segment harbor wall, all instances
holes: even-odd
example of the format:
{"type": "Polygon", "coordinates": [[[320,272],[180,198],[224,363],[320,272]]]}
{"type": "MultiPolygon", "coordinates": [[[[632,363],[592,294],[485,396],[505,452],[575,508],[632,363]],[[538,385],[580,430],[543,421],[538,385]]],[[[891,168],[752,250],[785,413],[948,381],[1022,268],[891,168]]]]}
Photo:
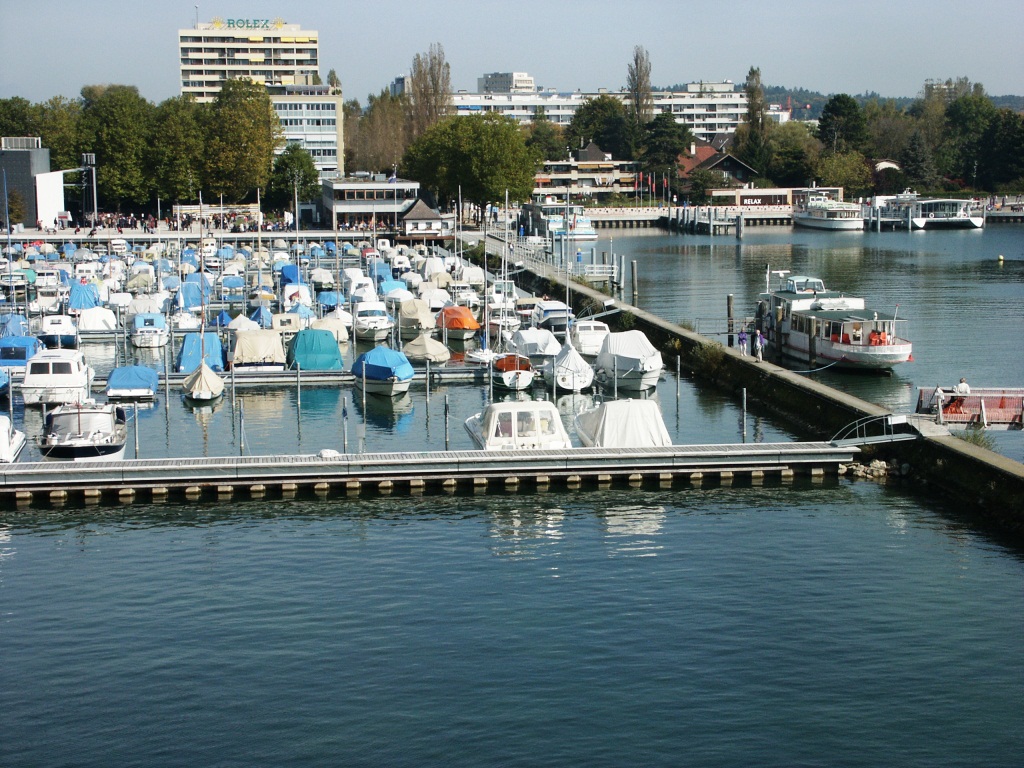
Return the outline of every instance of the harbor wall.
{"type": "MultiPolygon", "coordinates": [[[[887,415],[888,411],[876,405],[814,381],[767,361],[759,363],[752,357],[617,299],[618,312],[603,318],[615,330],[641,329],[662,353],[668,370],[673,370],[679,357],[681,368],[701,380],[739,398],[745,389],[748,401],[783,418],[806,439],[828,440],[857,419],[887,415]]],[[[925,492],[941,493],[944,499],[959,502],[959,508],[973,518],[1019,538],[1024,538],[1024,465],[953,436],[937,437],[926,436],[916,440],[868,445],[863,448],[866,455],[906,464],[908,482],[918,483],[925,492]]],[[[602,306],[609,295],[575,282],[569,286],[574,311],[581,315],[602,306]]],[[[538,294],[565,295],[565,282],[525,271],[520,278],[522,286],[538,294]]]]}

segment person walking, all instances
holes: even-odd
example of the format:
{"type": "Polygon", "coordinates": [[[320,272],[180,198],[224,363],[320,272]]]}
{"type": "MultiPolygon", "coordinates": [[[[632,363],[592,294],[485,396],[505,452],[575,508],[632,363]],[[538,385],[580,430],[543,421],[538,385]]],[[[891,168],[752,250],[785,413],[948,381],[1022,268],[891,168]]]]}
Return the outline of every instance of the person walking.
{"type": "Polygon", "coordinates": [[[747,354],[748,337],[745,329],[740,329],[737,339],[739,348],[740,350],[741,356],[746,356],[747,354]]]}
{"type": "Polygon", "coordinates": [[[760,363],[763,359],[763,353],[764,339],[759,328],[757,330],[754,339],[754,350],[757,362],[760,363]]]}

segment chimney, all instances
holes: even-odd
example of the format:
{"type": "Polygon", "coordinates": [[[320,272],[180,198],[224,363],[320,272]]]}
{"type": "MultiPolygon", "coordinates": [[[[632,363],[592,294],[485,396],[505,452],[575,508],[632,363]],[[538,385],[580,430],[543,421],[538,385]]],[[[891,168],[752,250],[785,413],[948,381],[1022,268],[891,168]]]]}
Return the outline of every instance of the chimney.
{"type": "Polygon", "coordinates": [[[691,142],[690,147],[689,153],[691,157],[696,155],[696,146],[695,142],[691,142]]]}

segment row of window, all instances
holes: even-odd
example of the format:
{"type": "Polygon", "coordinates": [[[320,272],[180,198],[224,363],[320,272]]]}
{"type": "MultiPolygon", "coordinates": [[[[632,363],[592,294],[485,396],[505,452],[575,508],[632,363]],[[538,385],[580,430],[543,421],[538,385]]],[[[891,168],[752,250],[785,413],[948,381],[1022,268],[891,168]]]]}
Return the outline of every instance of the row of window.
{"type": "Polygon", "coordinates": [[[336,112],[336,104],[332,102],[295,103],[291,102],[280,102],[274,104],[275,110],[279,112],[296,111],[321,111],[336,112]]]}
{"type": "Polygon", "coordinates": [[[336,127],[337,123],[336,119],[312,119],[292,118],[281,118],[281,124],[288,127],[336,127]]]}
{"type": "Polygon", "coordinates": [[[359,201],[367,201],[382,200],[393,201],[397,199],[412,199],[416,197],[416,189],[400,188],[396,186],[388,190],[380,189],[334,189],[334,200],[359,201]]]}

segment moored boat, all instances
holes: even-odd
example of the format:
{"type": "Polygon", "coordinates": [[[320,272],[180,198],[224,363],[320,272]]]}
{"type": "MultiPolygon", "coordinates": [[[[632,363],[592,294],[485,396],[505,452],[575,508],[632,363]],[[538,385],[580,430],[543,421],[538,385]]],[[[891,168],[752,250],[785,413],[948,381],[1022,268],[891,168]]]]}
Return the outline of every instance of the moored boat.
{"type": "Polygon", "coordinates": [[[20,386],[25,405],[44,405],[76,403],[89,399],[94,373],[92,368],[86,364],[83,352],[75,349],[54,349],[41,351],[28,361],[23,379],[20,386]]]}
{"type": "Polygon", "coordinates": [[[57,461],[102,461],[123,459],[128,435],[126,413],[121,407],[110,403],[100,404],[89,402],[62,405],[47,414],[42,434],[36,443],[44,460],[57,461]]]}
{"type": "Polygon", "coordinates": [[[613,447],[617,448],[662,447],[672,444],[659,407],[656,401],[647,399],[607,400],[592,408],[581,411],[575,418],[576,433],[583,445],[589,447],[613,447]]]}
{"type": "Polygon", "coordinates": [[[0,414],[0,463],[12,463],[17,461],[27,442],[25,432],[15,429],[9,416],[0,414]]]}
{"type": "Polygon", "coordinates": [[[359,356],[354,363],[351,369],[356,378],[356,386],[368,393],[393,396],[408,392],[415,372],[408,359],[402,352],[382,346],[378,346],[359,356]]]}
{"type": "Polygon", "coordinates": [[[766,280],[766,290],[760,297],[756,314],[756,324],[764,336],[768,351],[810,366],[829,365],[850,369],[885,370],[912,359],[912,343],[899,335],[897,325],[906,321],[891,313],[867,309],[863,298],[846,295],[842,292],[827,290],[821,279],[807,276],[788,276],[786,271],[769,271],[766,280]],[[772,276],[776,276],[776,285],[772,285],[772,276]]]}
{"type": "Polygon", "coordinates": [[[483,411],[472,416],[464,422],[465,429],[479,450],[564,450],[572,447],[571,441],[563,425],[555,404],[547,400],[499,402],[488,405],[483,411]]]}
{"type": "Polygon", "coordinates": [[[147,401],[155,398],[159,384],[159,374],[154,369],[139,365],[115,367],[108,376],[106,392],[108,399],[142,400],[147,401]]]}
{"type": "Polygon", "coordinates": [[[654,387],[659,380],[663,367],[662,355],[650,342],[642,331],[631,330],[617,333],[609,333],[604,339],[601,350],[595,360],[596,378],[603,386],[632,391],[641,391],[654,387]]]}
{"type": "Polygon", "coordinates": [[[792,219],[795,226],[834,231],[864,231],[864,218],[859,204],[833,199],[823,192],[806,194],[794,203],[792,219]]]}

